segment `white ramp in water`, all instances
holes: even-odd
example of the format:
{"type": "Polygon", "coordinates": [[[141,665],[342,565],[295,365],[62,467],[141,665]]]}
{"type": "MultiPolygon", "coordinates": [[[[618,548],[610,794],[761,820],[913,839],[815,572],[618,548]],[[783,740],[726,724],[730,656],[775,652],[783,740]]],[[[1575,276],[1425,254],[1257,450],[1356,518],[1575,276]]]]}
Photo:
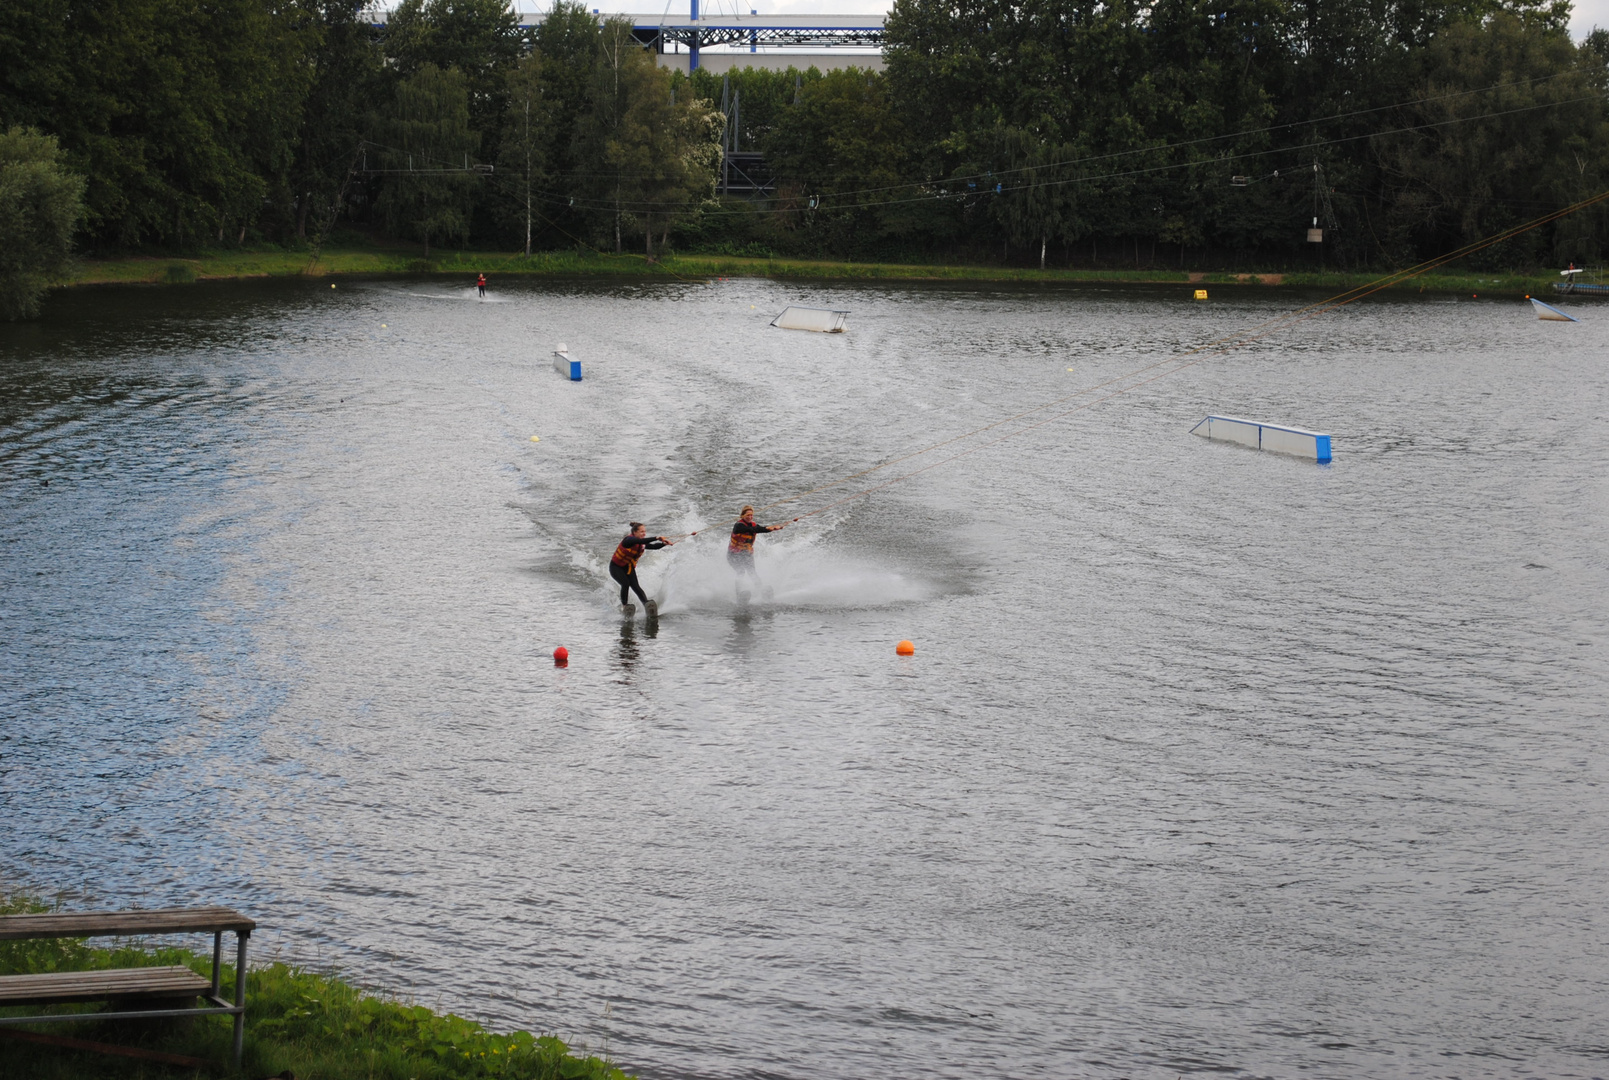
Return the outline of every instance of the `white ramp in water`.
{"type": "Polygon", "coordinates": [[[1192,433],[1196,433],[1213,440],[1234,442],[1257,449],[1313,459],[1320,463],[1331,462],[1331,435],[1287,426],[1231,417],[1209,415],[1191,429],[1192,433]]]}
{"type": "Polygon", "coordinates": [[[770,324],[781,328],[830,333],[844,333],[844,323],[849,312],[844,310],[839,310],[789,306],[770,324]]]}
{"type": "Polygon", "coordinates": [[[556,371],[573,381],[582,381],[581,365],[580,361],[570,358],[565,343],[559,343],[554,354],[553,366],[556,371]]]}
{"type": "Polygon", "coordinates": [[[1557,308],[1534,298],[1529,298],[1539,319],[1550,321],[1566,321],[1575,322],[1579,320],[1557,308]]]}

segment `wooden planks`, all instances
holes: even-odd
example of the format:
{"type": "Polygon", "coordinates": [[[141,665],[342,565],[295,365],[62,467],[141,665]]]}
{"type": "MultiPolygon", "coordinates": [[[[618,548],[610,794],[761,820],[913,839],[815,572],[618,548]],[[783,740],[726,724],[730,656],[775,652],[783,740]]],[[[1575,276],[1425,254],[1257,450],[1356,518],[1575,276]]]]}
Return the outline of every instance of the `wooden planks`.
{"type": "Polygon", "coordinates": [[[255,927],[254,921],[229,908],[218,906],[210,907],[159,909],[140,911],[81,913],[54,913],[0,916],[0,941],[60,937],[131,936],[174,933],[230,931],[248,935],[255,927]]]}
{"type": "Polygon", "coordinates": [[[0,1006],[31,1005],[95,1001],[117,998],[149,998],[168,999],[193,998],[211,991],[210,980],[183,966],[170,966],[6,976],[0,977],[0,1006]]]}

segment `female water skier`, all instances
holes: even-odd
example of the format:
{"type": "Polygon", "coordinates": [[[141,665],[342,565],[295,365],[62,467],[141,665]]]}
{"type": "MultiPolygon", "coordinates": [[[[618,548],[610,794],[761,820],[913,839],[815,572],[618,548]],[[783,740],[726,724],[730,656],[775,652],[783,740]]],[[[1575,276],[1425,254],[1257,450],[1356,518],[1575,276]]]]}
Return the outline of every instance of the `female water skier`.
{"type": "Polygon", "coordinates": [[[477,285],[479,298],[484,299],[486,295],[486,278],[484,273],[479,273],[477,285]]]}
{"type": "Polygon", "coordinates": [[[636,575],[636,565],[646,550],[656,550],[671,546],[674,542],[661,537],[647,538],[644,524],[637,522],[630,522],[630,531],[619,544],[611,559],[610,566],[611,577],[620,585],[620,601],[623,613],[630,616],[635,612],[629,601],[629,590],[634,590],[643,603],[648,618],[657,617],[657,602],[648,599],[642,589],[636,575]]]}
{"type": "Polygon", "coordinates": [[[742,589],[742,580],[745,575],[752,578],[757,586],[761,585],[754,563],[754,540],[757,535],[783,530],[784,525],[764,526],[755,523],[753,506],[744,505],[739,519],[733,526],[726,559],[736,572],[735,586],[740,599],[747,598],[742,589]]]}

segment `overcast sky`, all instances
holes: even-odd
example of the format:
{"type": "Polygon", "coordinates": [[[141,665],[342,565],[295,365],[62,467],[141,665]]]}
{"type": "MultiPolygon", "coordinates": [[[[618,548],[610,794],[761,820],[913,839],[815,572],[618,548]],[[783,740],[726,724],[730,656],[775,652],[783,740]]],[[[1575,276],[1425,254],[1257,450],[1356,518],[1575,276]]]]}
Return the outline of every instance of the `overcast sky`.
{"type": "Polygon", "coordinates": [[[1596,26],[1609,27],[1609,0],[1578,0],[1574,5],[1571,29],[1573,36],[1579,40],[1596,26]]]}
{"type": "MultiPolygon", "coordinates": [[[[885,0],[701,0],[701,15],[728,14],[756,9],[763,14],[885,14],[891,4],[885,0]]],[[[686,15],[690,0],[672,0],[656,3],[651,0],[585,0],[587,6],[609,12],[686,15]]],[[[1609,0],[1576,0],[1571,26],[1572,34],[1579,40],[1596,25],[1609,27],[1609,0]]],[[[544,10],[551,6],[546,0],[515,0],[516,8],[522,12],[544,10]]]]}

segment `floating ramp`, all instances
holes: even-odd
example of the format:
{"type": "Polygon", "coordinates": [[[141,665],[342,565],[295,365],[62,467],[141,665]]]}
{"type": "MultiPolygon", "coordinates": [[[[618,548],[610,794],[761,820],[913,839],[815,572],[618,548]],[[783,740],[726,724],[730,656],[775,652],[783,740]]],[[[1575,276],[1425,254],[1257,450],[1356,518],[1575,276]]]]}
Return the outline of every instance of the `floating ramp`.
{"type": "MultiPolygon", "coordinates": [[[[1582,282],[1578,276],[1585,272],[1585,268],[1576,268],[1572,266],[1559,274],[1565,281],[1554,283],[1553,288],[1562,295],[1609,296],[1609,285],[1598,282],[1582,282]]],[[[1598,277],[1599,271],[1594,271],[1594,277],[1598,277]]],[[[1568,321],[1579,321],[1572,319],[1568,321]]]]}
{"type": "Polygon", "coordinates": [[[560,343],[555,350],[553,364],[554,370],[572,381],[582,381],[581,361],[570,358],[565,343],[560,343]]]}
{"type": "Polygon", "coordinates": [[[1534,298],[1529,298],[1539,319],[1549,321],[1561,321],[1578,322],[1578,319],[1553,306],[1534,298]]]}
{"type": "Polygon", "coordinates": [[[844,323],[850,311],[805,307],[789,306],[770,324],[781,328],[830,333],[841,333],[845,331],[844,323]]]}
{"type": "Polygon", "coordinates": [[[1331,462],[1331,435],[1287,426],[1231,417],[1209,415],[1190,430],[1212,440],[1233,442],[1256,449],[1312,459],[1320,463],[1331,462]]]}

